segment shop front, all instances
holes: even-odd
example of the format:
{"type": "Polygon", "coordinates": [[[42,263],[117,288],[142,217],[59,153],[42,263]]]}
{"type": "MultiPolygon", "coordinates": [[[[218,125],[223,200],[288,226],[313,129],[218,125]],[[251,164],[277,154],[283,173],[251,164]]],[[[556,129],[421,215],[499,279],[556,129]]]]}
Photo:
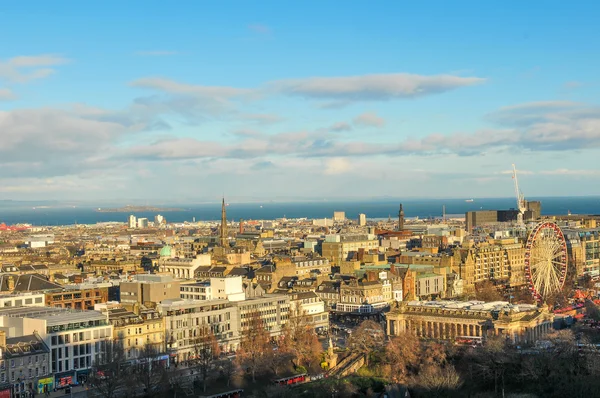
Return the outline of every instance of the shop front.
{"type": "Polygon", "coordinates": [[[74,370],[69,372],[64,372],[56,374],[54,380],[54,388],[58,390],[59,389],[63,389],[75,383],[75,374],[74,370]]]}
{"type": "Polygon", "coordinates": [[[86,369],[82,370],[78,370],[76,373],[76,380],[72,383],[75,384],[81,384],[86,383],[88,379],[89,369],[86,369]]]}
{"type": "Polygon", "coordinates": [[[46,377],[48,378],[39,379],[37,383],[37,393],[40,394],[44,394],[44,393],[53,391],[54,385],[54,378],[52,377],[46,377]]]}

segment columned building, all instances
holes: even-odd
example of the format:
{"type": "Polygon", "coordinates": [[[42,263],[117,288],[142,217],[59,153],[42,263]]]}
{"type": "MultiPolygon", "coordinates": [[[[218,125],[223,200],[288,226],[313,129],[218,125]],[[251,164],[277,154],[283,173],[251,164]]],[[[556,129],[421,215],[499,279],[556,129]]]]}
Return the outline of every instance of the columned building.
{"type": "Polygon", "coordinates": [[[410,302],[401,302],[398,307],[387,313],[387,335],[393,336],[408,332],[424,338],[455,341],[465,337],[482,339],[491,335],[502,335],[514,343],[533,343],[539,339],[551,329],[554,315],[533,305],[512,305],[507,302],[494,302],[486,303],[479,301],[460,302],[448,301],[434,301],[428,302],[412,301],[410,302]]]}
{"type": "Polygon", "coordinates": [[[195,258],[161,258],[159,262],[159,268],[160,272],[167,272],[172,274],[175,278],[186,279],[194,279],[195,271],[200,267],[211,265],[211,254],[197,254],[195,258]]]}

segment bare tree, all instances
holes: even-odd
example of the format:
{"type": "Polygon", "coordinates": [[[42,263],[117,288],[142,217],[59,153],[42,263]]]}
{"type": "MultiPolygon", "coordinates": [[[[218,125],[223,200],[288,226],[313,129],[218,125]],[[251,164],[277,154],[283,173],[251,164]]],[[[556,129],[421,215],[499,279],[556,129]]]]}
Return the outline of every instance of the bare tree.
{"type": "Polygon", "coordinates": [[[585,301],[585,305],[587,317],[596,321],[600,321],[600,310],[599,306],[594,303],[593,301],[589,300],[585,301]]]}
{"type": "Polygon", "coordinates": [[[488,280],[483,281],[475,284],[476,295],[476,299],[487,302],[498,301],[503,300],[502,294],[498,290],[494,283],[488,280]]]}
{"type": "Polygon", "coordinates": [[[456,390],[463,384],[459,374],[452,365],[448,364],[443,367],[431,365],[427,366],[420,370],[418,376],[415,377],[413,384],[428,391],[456,390]]]}
{"type": "Polygon", "coordinates": [[[367,320],[362,322],[356,330],[352,334],[348,341],[348,345],[352,352],[365,355],[365,363],[368,367],[370,354],[382,348],[384,344],[385,335],[383,329],[380,324],[370,320],[367,320]]]}
{"type": "Polygon", "coordinates": [[[265,356],[264,361],[265,366],[271,370],[273,374],[277,376],[282,368],[284,368],[294,357],[293,352],[289,349],[287,345],[282,343],[283,339],[280,339],[277,347],[269,350],[265,356]]]}
{"type": "Polygon", "coordinates": [[[284,357],[286,353],[291,354],[294,366],[302,365],[308,368],[320,359],[323,351],[323,347],[319,341],[315,330],[307,314],[305,312],[298,314],[291,316],[283,332],[283,336],[279,345],[280,351],[279,355],[284,357]]]}
{"type": "Polygon", "coordinates": [[[211,366],[218,357],[220,353],[220,348],[217,340],[212,330],[209,326],[205,325],[198,330],[194,343],[194,356],[192,360],[193,367],[196,367],[202,376],[203,386],[203,391],[206,392],[208,375],[211,366]]]}
{"type": "Polygon", "coordinates": [[[499,388],[504,395],[506,380],[506,375],[509,369],[516,362],[514,350],[503,336],[494,336],[487,339],[484,346],[480,349],[473,352],[473,362],[475,366],[475,372],[480,375],[483,379],[492,381],[494,386],[494,391],[497,395],[499,388]]]}
{"type": "Polygon", "coordinates": [[[228,360],[223,363],[220,368],[221,375],[226,379],[227,386],[229,387],[231,383],[231,380],[234,374],[236,373],[237,367],[234,361],[228,359],[228,360]]]}
{"type": "Polygon", "coordinates": [[[270,342],[270,334],[265,329],[263,320],[258,313],[252,313],[248,319],[248,323],[242,333],[239,347],[236,358],[237,363],[244,369],[246,369],[251,373],[253,382],[256,382],[256,372],[265,364],[265,359],[273,348],[270,342]]]}
{"type": "Polygon", "coordinates": [[[105,347],[97,354],[93,363],[89,380],[94,387],[93,392],[104,398],[113,398],[117,396],[120,389],[124,388],[130,375],[125,366],[126,356],[121,340],[115,340],[113,341],[105,341],[101,343],[105,347]]]}
{"type": "Polygon", "coordinates": [[[416,335],[406,332],[395,337],[389,341],[385,348],[385,353],[383,361],[383,368],[384,374],[396,383],[405,383],[412,372],[418,368],[420,360],[421,343],[416,335]]]}
{"type": "Polygon", "coordinates": [[[168,388],[169,384],[169,378],[165,366],[158,359],[160,353],[153,345],[145,345],[142,349],[138,358],[138,363],[136,366],[135,376],[143,388],[146,395],[151,396],[158,394],[164,389],[168,388]]]}

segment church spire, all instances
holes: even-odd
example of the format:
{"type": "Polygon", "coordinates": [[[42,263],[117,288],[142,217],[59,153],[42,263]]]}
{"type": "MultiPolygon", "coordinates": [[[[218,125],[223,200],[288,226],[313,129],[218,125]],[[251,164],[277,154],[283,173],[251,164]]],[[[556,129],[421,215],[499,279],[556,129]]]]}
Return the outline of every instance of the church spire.
{"type": "Polygon", "coordinates": [[[400,204],[398,216],[398,229],[399,231],[403,231],[404,229],[404,213],[403,206],[404,205],[400,204]]]}
{"type": "Polygon", "coordinates": [[[227,247],[227,227],[226,210],[226,206],[225,201],[223,196],[222,203],[222,205],[220,233],[220,246],[224,248],[227,247]]]}

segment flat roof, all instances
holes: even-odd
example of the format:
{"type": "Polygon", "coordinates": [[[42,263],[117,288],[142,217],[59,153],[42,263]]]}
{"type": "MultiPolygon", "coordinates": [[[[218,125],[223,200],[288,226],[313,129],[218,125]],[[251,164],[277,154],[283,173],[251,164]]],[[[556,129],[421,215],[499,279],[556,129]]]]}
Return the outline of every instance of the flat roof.
{"type": "Polygon", "coordinates": [[[171,307],[193,307],[207,305],[229,304],[230,303],[227,299],[205,300],[183,299],[177,298],[179,299],[168,299],[160,301],[160,306],[171,307]]]}
{"type": "Polygon", "coordinates": [[[535,305],[529,304],[514,304],[504,301],[485,302],[476,300],[468,301],[459,301],[442,300],[438,301],[409,301],[406,305],[413,307],[435,308],[446,309],[462,309],[474,311],[482,311],[486,312],[504,310],[511,310],[515,312],[521,312],[535,310],[539,308],[535,305]]]}
{"type": "Polygon", "coordinates": [[[0,309],[0,316],[37,319],[46,320],[48,326],[58,325],[75,322],[84,322],[98,320],[106,320],[107,316],[98,311],[88,310],[77,310],[64,308],[44,307],[9,307],[0,309]]]}

